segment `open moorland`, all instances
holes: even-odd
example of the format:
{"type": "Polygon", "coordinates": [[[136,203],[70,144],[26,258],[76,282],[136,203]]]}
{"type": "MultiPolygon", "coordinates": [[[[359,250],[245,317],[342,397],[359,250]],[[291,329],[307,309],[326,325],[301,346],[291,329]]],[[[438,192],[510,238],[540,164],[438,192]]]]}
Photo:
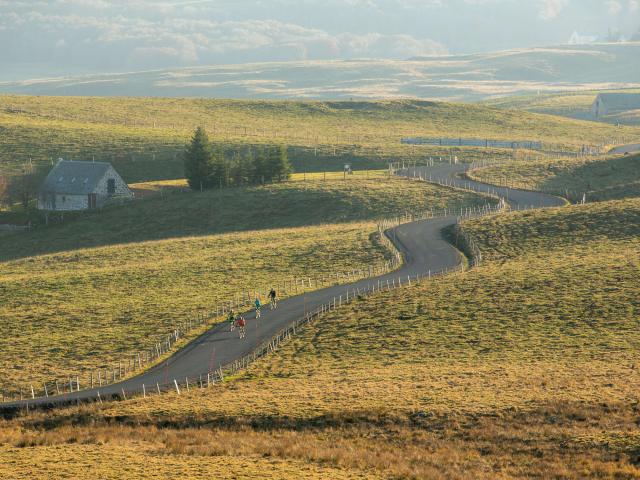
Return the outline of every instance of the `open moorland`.
{"type": "Polygon", "coordinates": [[[15,419],[0,426],[0,456],[14,478],[44,474],[41,465],[56,458],[79,467],[74,475],[84,479],[80,462],[103,468],[105,455],[139,465],[139,477],[159,472],[171,477],[179,467],[194,477],[212,472],[223,478],[254,477],[311,478],[315,475],[355,478],[640,478],[637,466],[640,440],[637,433],[640,338],[638,320],[640,286],[638,282],[640,201],[632,199],[530,212],[513,212],[467,222],[463,225],[482,250],[485,263],[469,272],[361,299],[324,317],[271,355],[213,389],[162,395],[101,406],[95,405],[15,419]]]}
{"type": "Polygon", "coordinates": [[[476,105],[440,103],[415,100],[332,102],[211,100],[197,99],[50,97],[2,96],[0,100],[0,168],[15,173],[27,162],[48,166],[58,158],[112,162],[128,183],[164,179],[183,178],[182,154],[195,126],[204,126],[218,148],[234,151],[254,145],[283,143],[289,146],[289,155],[297,172],[340,170],[346,161],[356,168],[386,168],[387,162],[407,159],[422,160],[431,155],[457,154],[469,159],[486,157],[511,158],[512,151],[475,148],[444,149],[439,147],[413,147],[399,144],[402,137],[417,136],[492,138],[507,140],[541,140],[552,150],[566,149],[574,151],[585,145],[609,144],[619,138],[638,136],[637,127],[618,128],[604,124],[476,105]]]}
{"type": "MultiPolygon", "coordinates": [[[[31,384],[108,366],[132,351],[148,346],[195,310],[209,308],[243,290],[255,291],[309,272],[328,276],[382,262],[389,254],[377,241],[375,220],[407,212],[485,204],[485,197],[390,177],[382,169],[349,176],[334,172],[350,162],[357,169],[386,167],[386,161],[425,160],[431,155],[452,154],[471,160],[493,156],[504,163],[470,172],[485,181],[549,190],[580,200],[584,189],[597,203],[531,212],[510,212],[466,222],[464,228],[483,252],[484,264],[467,272],[356,300],[310,325],[276,351],[214,388],[31,414],[0,422],[0,465],[6,478],[42,478],[53,472],[73,478],[203,478],[581,478],[596,477],[639,478],[640,438],[637,434],[640,336],[638,327],[640,203],[637,199],[637,156],[596,159],[555,159],[503,150],[406,146],[399,138],[413,135],[541,140],[554,149],[578,150],[582,145],[603,145],[620,136],[637,136],[638,129],[489,107],[413,101],[355,102],[294,102],[3,96],[0,111],[0,168],[16,173],[27,159],[45,166],[58,157],[111,161],[140,194],[134,203],[93,212],[48,216],[17,206],[0,218],[32,221],[33,230],[0,237],[0,388],[31,384]],[[230,151],[283,142],[298,173],[287,183],[185,193],[181,153],[195,125],[204,124],[217,147],[230,151]]],[[[179,348],[200,332],[195,330],[176,344],[179,348]]]]}

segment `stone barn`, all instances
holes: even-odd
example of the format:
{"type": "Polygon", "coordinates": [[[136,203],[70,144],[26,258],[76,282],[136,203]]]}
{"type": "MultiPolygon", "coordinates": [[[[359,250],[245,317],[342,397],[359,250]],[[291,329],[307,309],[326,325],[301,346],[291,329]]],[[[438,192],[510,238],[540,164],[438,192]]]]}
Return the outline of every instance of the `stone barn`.
{"type": "Polygon", "coordinates": [[[592,106],[592,116],[597,119],[607,115],[640,109],[640,93],[603,93],[598,95],[592,106]]]}
{"type": "Polygon", "coordinates": [[[50,172],[39,189],[37,206],[39,210],[58,211],[74,211],[101,208],[107,204],[116,201],[133,199],[133,194],[126,184],[110,163],[99,162],[67,161],[61,159],[50,172]]]}

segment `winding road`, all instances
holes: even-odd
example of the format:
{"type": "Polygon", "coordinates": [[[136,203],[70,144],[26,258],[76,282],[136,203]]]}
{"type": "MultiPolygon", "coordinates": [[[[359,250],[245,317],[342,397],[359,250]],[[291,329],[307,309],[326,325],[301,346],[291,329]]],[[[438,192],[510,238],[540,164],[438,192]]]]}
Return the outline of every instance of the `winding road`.
{"type": "MultiPolygon", "coordinates": [[[[366,279],[347,285],[335,286],[289,298],[280,302],[276,310],[263,309],[262,318],[256,319],[254,314],[247,315],[247,332],[245,340],[239,340],[237,332],[230,332],[226,322],[215,326],[172,355],[168,360],[132,378],[114,384],[46,398],[29,399],[1,404],[0,410],[14,410],[18,408],[73,403],[79,400],[96,400],[100,391],[101,398],[117,395],[142,392],[142,384],[146,385],[147,391],[155,389],[157,384],[165,387],[172,384],[174,379],[197,378],[234,361],[252,352],[255,348],[310,311],[349,291],[367,288],[370,284],[394,279],[412,277],[459,266],[462,261],[461,254],[442,238],[441,230],[456,223],[456,216],[417,221],[397,227],[387,233],[406,260],[398,270],[374,279],[366,279]]],[[[431,167],[419,167],[402,171],[405,176],[422,176],[436,182],[445,182],[461,188],[471,187],[480,192],[494,193],[506,199],[513,208],[537,208],[561,206],[566,203],[560,198],[540,193],[499,187],[459,178],[466,168],[464,164],[454,165],[442,164],[431,167]]]]}
{"type": "Polygon", "coordinates": [[[629,145],[624,145],[616,147],[612,149],[607,153],[611,154],[631,154],[640,152],[640,144],[627,144],[629,145]]]}

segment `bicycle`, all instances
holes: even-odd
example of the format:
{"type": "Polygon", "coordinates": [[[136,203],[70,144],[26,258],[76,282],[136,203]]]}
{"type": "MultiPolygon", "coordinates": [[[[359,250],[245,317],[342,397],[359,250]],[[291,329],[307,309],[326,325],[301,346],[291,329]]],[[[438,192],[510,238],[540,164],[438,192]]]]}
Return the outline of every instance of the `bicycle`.
{"type": "Polygon", "coordinates": [[[239,332],[239,338],[242,339],[246,337],[246,322],[244,318],[240,317],[237,322],[237,324],[239,332]]]}

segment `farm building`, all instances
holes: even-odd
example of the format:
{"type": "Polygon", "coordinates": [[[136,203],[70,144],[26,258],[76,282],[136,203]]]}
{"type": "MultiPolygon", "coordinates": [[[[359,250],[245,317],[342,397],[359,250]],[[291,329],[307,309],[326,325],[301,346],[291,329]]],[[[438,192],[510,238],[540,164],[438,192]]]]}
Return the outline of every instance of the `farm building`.
{"type": "Polygon", "coordinates": [[[603,93],[598,95],[592,106],[592,116],[597,119],[607,115],[619,113],[627,111],[636,110],[640,110],[640,93],[603,93]]]}
{"type": "Polygon", "coordinates": [[[60,159],[45,179],[38,192],[38,209],[54,211],[73,211],[100,208],[106,204],[115,200],[133,200],[133,194],[120,176],[109,163],[99,162],[67,161],[60,159]]]}

